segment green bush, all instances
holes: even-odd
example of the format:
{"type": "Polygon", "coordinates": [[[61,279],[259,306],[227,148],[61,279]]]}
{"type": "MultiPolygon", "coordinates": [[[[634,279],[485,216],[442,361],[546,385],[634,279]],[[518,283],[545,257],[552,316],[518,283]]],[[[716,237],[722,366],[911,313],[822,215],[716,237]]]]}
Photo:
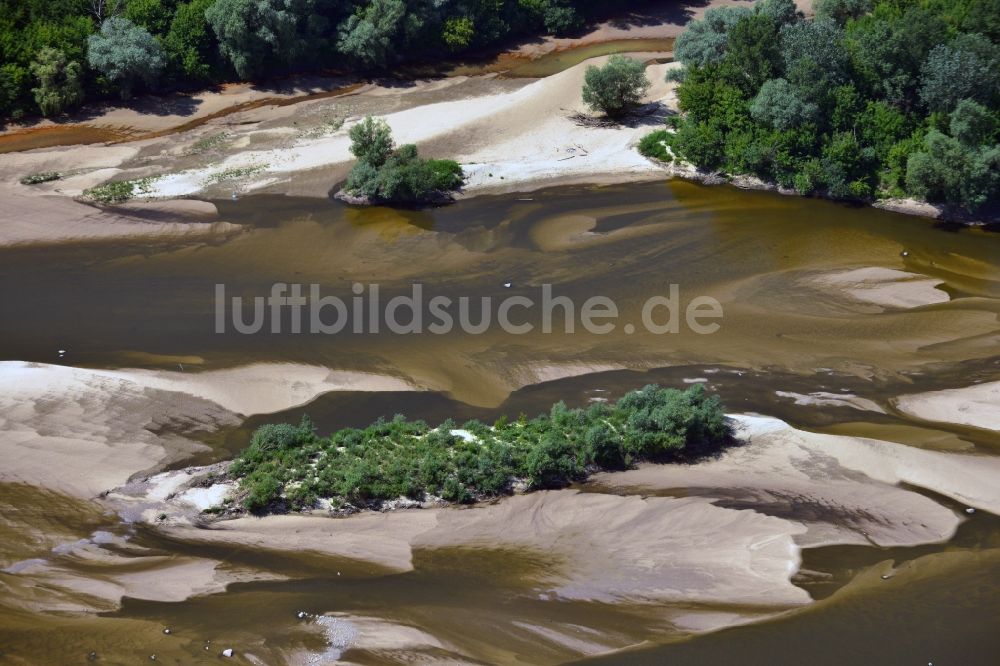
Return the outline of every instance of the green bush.
{"type": "Polygon", "coordinates": [[[401,203],[419,203],[432,199],[436,193],[452,191],[459,188],[465,180],[460,164],[451,160],[425,160],[420,158],[416,146],[411,144],[401,146],[395,149],[390,129],[385,121],[368,116],[350,129],[351,151],[359,159],[349,174],[344,187],[348,193],[374,200],[401,203]]]}
{"type": "Polygon", "coordinates": [[[326,438],[318,437],[308,420],[296,427],[283,423],[261,426],[230,468],[230,474],[240,480],[246,509],[257,512],[280,506],[311,507],[318,498],[327,498],[337,505],[372,506],[404,496],[420,500],[430,495],[460,503],[507,494],[518,480],[537,488],[559,487],[597,469],[617,469],[636,460],[675,460],[714,452],[731,437],[719,400],[698,386],[682,391],[649,386],[627,394],[614,405],[597,403],[586,410],[568,408],[559,402],[546,414],[533,419],[499,420],[490,427],[472,420],[461,427],[472,436],[453,434],[457,426],[449,421],[435,427],[397,415],[391,421],[380,420],[363,429],[345,428],[326,438]]]}
{"type": "Polygon", "coordinates": [[[670,151],[671,133],[665,130],[658,130],[644,136],[640,141],[638,149],[641,154],[649,158],[659,160],[663,162],[672,162],[674,158],[670,151]]]}
{"type": "Polygon", "coordinates": [[[644,65],[639,61],[617,54],[611,56],[603,67],[589,66],[586,71],[582,95],[584,103],[594,111],[602,113],[610,117],[619,117],[640,102],[650,86],[650,82],[646,76],[644,65]]]}

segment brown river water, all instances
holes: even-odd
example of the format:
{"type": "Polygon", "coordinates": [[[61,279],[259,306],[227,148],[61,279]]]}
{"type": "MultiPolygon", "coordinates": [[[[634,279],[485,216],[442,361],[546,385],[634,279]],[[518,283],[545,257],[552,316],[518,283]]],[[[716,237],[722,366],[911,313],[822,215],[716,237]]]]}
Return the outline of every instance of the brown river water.
{"type": "MultiPolygon", "coordinates": [[[[1000,379],[1000,235],[984,229],[945,229],[932,221],[826,202],[673,181],[641,185],[567,188],[475,199],[432,210],[351,209],[332,201],[261,196],[218,202],[222,219],[245,225],[244,232],[209,242],[136,241],[0,250],[0,358],[105,368],[142,367],[194,372],[265,361],[297,362],[401,376],[432,391],[382,393],[333,392],[283,414],[253,417],[237,428],[198,435],[212,448],[185,463],[206,463],[232,456],[260,423],[311,415],[322,431],[401,413],[434,421],[538,413],[560,398],[576,406],[652,382],[683,387],[685,380],[706,379],[731,411],[765,413],[815,431],[879,437],[915,446],[998,455],[1000,436],[985,430],[922,422],[891,409],[892,396],[1000,379]],[[273,282],[321,284],[323,294],[350,300],[352,283],[378,283],[384,300],[423,284],[426,297],[537,296],[543,283],[578,303],[595,294],[610,297],[635,332],[590,333],[557,331],[513,335],[490,327],[484,334],[316,334],[215,332],[215,285],[224,284],[229,295],[266,296],[273,282]],[[822,281],[831,273],[872,265],[938,278],[951,301],[890,310],[851,299],[822,281]],[[655,334],[638,325],[642,305],[649,296],[666,295],[677,284],[682,305],[699,295],[717,298],[725,312],[719,332],[655,334]],[[775,392],[851,394],[878,403],[886,413],[793,402],[775,392]]],[[[51,584],[11,572],[0,573],[0,663],[89,663],[150,663],[216,663],[221,647],[236,646],[238,664],[249,651],[269,663],[282,663],[295,649],[325,650],[325,640],[296,612],[349,614],[414,627],[487,663],[562,663],[580,653],[541,636],[571,627],[582,640],[631,651],[596,659],[600,663],[755,664],[995,664],[1000,642],[1000,519],[977,512],[948,543],[909,548],[833,547],[806,549],[797,581],[817,602],[765,621],[691,638],[672,628],[657,607],[560,600],[546,597],[544,579],[552,563],[537,553],[467,549],[417,551],[411,573],[391,573],[368,564],[317,555],[197,543],[123,523],[92,505],[20,484],[0,484],[0,566],[42,558],[83,579],[101,581],[103,563],[58,548],[98,532],[130,537],[103,546],[139,571],[155,571],[173,558],[205,557],[256,574],[221,591],[174,603],[126,598],[120,608],[99,605],[82,594],[75,601],[102,614],[36,613],[25,609],[52,592],[51,584]],[[878,576],[889,561],[902,572],[887,581],[878,576]]],[[[342,656],[358,663],[386,663],[386,654],[354,649],[342,656]]],[[[441,647],[423,647],[413,658],[446,660],[452,655],[441,647]]],[[[516,318],[539,325],[535,311],[516,318]]]]}

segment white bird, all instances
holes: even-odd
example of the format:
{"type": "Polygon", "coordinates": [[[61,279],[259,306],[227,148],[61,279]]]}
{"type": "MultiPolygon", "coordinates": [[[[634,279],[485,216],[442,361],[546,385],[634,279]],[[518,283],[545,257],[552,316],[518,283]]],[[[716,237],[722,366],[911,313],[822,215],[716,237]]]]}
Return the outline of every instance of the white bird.
{"type": "Polygon", "coordinates": [[[504,288],[510,288],[512,287],[512,283],[510,282],[506,282],[504,283],[503,284],[504,288]]]}

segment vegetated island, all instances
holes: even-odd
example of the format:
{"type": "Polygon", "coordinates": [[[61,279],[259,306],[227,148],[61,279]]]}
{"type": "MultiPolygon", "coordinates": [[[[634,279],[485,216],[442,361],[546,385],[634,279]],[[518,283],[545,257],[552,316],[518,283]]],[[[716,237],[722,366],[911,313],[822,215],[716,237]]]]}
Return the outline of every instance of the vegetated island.
{"type": "Polygon", "coordinates": [[[240,484],[233,501],[208,511],[212,513],[234,513],[244,510],[257,514],[307,510],[323,505],[346,515],[363,509],[382,509],[431,502],[471,503],[526,490],[559,487],[598,471],[627,468],[639,461],[665,462],[691,460],[719,451],[734,439],[720,399],[698,384],[684,391],[651,385],[628,393],[614,404],[597,402],[585,409],[569,409],[562,401],[553,405],[549,413],[529,420],[523,415],[515,421],[502,417],[490,426],[474,420],[460,426],[449,420],[433,428],[424,421],[409,421],[399,414],[391,420],[379,420],[363,429],[345,428],[325,438],[318,436],[308,416],[298,426],[282,423],[260,426],[226,473],[240,484]]]}
{"type": "Polygon", "coordinates": [[[907,197],[943,206],[947,217],[966,220],[970,215],[995,212],[1000,198],[1000,20],[995,0],[922,1],[870,0],[816,0],[814,21],[803,18],[792,0],[760,0],[753,8],[730,6],[707,9],[702,20],[693,21],[676,41],[675,57],[684,67],[670,71],[667,79],[681,81],[676,94],[681,115],[668,117],[668,128],[650,134],[639,144],[642,154],[675,165],[674,173],[710,181],[726,179],[793,192],[866,202],[907,197]]]}
{"type": "Polygon", "coordinates": [[[359,159],[350,172],[343,189],[336,193],[335,197],[348,203],[362,205],[386,203],[409,204],[449,203],[453,200],[451,193],[460,188],[465,179],[460,165],[452,160],[420,158],[416,145],[408,144],[396,148],[389,125],[382,118],[376,119],[369,115],[349,130],[351,141],[350,152],[359,159]]]}

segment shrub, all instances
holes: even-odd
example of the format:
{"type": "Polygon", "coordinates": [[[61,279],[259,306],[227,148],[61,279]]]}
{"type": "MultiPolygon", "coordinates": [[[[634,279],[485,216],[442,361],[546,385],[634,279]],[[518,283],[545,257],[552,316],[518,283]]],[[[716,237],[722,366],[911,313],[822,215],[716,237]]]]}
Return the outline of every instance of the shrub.
{"type": "Polygon", "coordinates": [[[57,180],[61,178],[61,174],[57,172],[49,171],[26,175],[20,179],[20,183],[24,185],[33,185],[57,180]]]}
{"type": "Polygon", "coordinates": [[[671,133],[665,130],[658,130],[644,136],[640,141],[638,148],[640,154],[652,159],[656,159],[665,162],[673,162],[674,158],[670,150],[671,133]]]}
{"type": "Polygon", "coordinates": [[[350,129],[351,150],[359,159],[349,174],[344,189],[353,194],[389,202],[418,203],[430,199],[435,192],[446,192],[459,188],[465,179],[460,164],[451,160],[424,160],[419,157],[416,145],[406,144],[393,151],[393,141],[391,131],[385,122],[369,116],[350,129]]]}
{"type": "Polygon", "coordinates": [[[435,190],[448,191],[453,190],[461,186],[464,181],[464,173],[460,164],[452,160],[440,159],[427,160],[427,165],[433,176],[433,186],[435,190]]]}
{"type": "Polygon", "coordinates": [[[645,68],[641,62],[619,55],[612,55],[603,67],[589,66],[585,73],[585,81],[582,94],[583,100],[593,111],[602,113],[611,117],[618,117],[640,102],[651,84],[645,73],[645,68]]]}
{"type": "Polygon", "coordinates": [[[38,87],[32,89],[35,101],[43,116],[52,116],[77,107],[82,103],[84,96],[82,81],[82,69],[80,63],[68,60],[63,52],[53,48],[42,48],[31,66],[31,70],[38,82],[38,87]]]}

